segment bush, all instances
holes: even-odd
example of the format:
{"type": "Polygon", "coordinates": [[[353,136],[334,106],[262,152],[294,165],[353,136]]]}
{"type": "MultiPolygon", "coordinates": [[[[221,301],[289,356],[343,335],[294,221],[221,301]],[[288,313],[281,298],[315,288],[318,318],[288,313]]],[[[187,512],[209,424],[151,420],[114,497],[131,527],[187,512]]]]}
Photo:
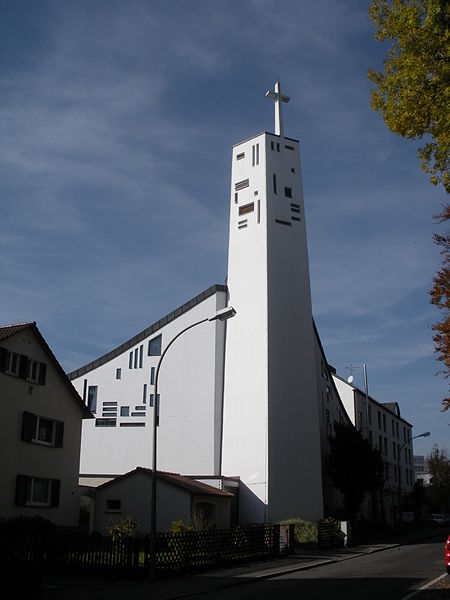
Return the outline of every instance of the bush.
{"type": "Polygon", "coordinates": [[[113,541],[122,541],[126,538],[133,536],[134,532],[137,527],[137,523],[129,516],[128,516],[118,520],[111,520],[111,521],[107,529],[108,534],[112,537],[113,541]]]}
{"type": "Polygon", "coordinates": [[[305,521],[298,518],[291,518],[279,522],[282,525],[294,525],[294,535],[296,544],[317,543],[318,539],[318,531],[316,523],[305,521]]]}

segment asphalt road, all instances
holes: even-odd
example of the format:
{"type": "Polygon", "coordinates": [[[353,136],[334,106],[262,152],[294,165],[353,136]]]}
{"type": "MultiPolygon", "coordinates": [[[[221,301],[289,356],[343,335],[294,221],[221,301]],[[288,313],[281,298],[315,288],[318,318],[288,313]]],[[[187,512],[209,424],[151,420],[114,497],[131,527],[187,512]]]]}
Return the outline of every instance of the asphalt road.
{"type": "MultiPolygon", "coordinates": [[[[287,575],[201,595],[196,597],[206,600],[226,600],[262,599],[279,600],[401,600],[428,582],[445,573],[443,558],[443,540],[430,543],[421,543],[395,548],[378,553],[363,556],[349,560],[287,575]]],[[[450,598],[449,590],[442,590],[442,598],[450,598]]],[[[420,600],[426,598],[426,591],[420,596],[420,600]]]]}

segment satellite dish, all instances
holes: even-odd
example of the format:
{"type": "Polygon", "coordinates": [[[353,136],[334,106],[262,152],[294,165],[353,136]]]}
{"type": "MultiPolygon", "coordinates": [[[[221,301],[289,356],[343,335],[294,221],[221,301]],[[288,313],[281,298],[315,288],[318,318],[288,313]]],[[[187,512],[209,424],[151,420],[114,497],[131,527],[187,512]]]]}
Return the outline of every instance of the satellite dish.
{"type": "Polygon", "coordinates": [[[350,375],[347,380],[350,385],[353,381],[354,380],[353,375],[350,375]]]}

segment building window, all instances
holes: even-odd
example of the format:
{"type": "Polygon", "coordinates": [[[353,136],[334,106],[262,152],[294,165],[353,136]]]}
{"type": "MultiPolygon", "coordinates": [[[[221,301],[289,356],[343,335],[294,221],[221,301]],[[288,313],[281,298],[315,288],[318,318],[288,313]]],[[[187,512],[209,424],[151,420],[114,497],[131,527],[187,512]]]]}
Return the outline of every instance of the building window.
{"type": "Polygon", "coordinates": [[[322,378],[328,381],[328,374],[326,366],[324,361],[322,359],[321,366],[321,372],[322,378]]]}
{"type": "Polygon", "coordinates": [[[144,405],[146,403],[147,395],[147,384],[143,384],[143,401],[144,405]]]}
{"type": "Polygon", "coordinates": [[[235,191],[239,191],[248,187],[249,187],[249,179],[247,179],[236,183],[235,186],[235,191]]]}
{"type": "Polygon", "coordinates": [[[255,166],[259,164],[259,143],[255,145],[252,145],[252,166],[255,166]]]}
{"type": "Polygon", "coordinates": [[[123,417],[127,417],[129,416],[129,412],[130,410],[129,406],[122,406],[120,409],[120,416],[123,417]]]}
{"type": "Polygon", "coordinates": [[[89,386],[88,389],[88,401],[87,405],[89,409],[92,413],[96,413],[97,405],[97,400],[98,386],[89,386]]]}
{"type": "Polygon", "coordinates": [[[129,369],[132,369],[133,367],[133,354],[132,350],[129,354],[129,369]]]}
{"type": "Polygon", "coordinates": [[[243,152],[240,153],[236,155],[236,159],[237,161],[241,160],[245,157],[245,153],[243,152]]]}
{"type": "Polygon", "coordinates": [[[142,344],[139,348],[139,368],[142,368],[143,366],[143,346],[142,344]]]}
{"type": "Polygon", "coordinates": [[[395,424],[393,419],[391,420],[392,430],[392,436],[395,436],[395,424]]]}
{"type": "Polygon", "coordinates": [[[383,449],[382,446],[382,436],[380,435],[379,434],[378,447],[380,451],[381,453],[383,449]]]}
{"type": "Polygon", "coordinates": [[[383,429],[386,433],[386,416],[387,415],[383,414],[383,429]]]}
{"type": "Polygon", "coordinates": [[[379,410],[378,412],[378,427],[381,431],[382,427],[381,413],[379,410]]]}
{"type": "Polygon", "coordinates": [[[121,424],[120,422],[120,427],[145,427],[145,422],[122,422],[121,424]]]}
{"type": "Polygon", "coordinates": [[[13,352],[8,351],[6,357],[6,363],[5,372],[11,375],[19,376],[19,371],[20,361],[21,355],[13,352]]]}
{"type": "Polygon", "coordinates": [[[273,174],[273,190],[274,194],[277,194],[277,181],[276,174],[273,174]]]}
{"type": "Polygon", "coordinates": [[[387,444],[387,438],[384,438],[384,452],[387,456],[388,451],[387,444]]]}
{"type": "Polygon", "coordinates": [[[160,356],[161,354],[162,339],[162,335],[160,335],[150,340],[148,344],[148,356],[160,356]]]}
{"type": "Polygon", "coordinates": [[[56,479],[33,477],[19,474],[16,479],[15,504],[24,506],[55,507],[59,506],[60,484],[60,480],[56,479]]]}
{"type": "Polygon", "coordinates": [[[95,421],[95,426],[98,427],[116,427],[116,418],[97,418],[95,421]]]}
{"type": "Polygon", "coordinates": [[[271,150],[275,151],[273,150],[275,150],[275,146],[274,141],[271,141],[271,150]]]}
{"type": "Polygon", "coordinates": [[[28,359],[27,379],[32,382],[42,385],[46,384],[45,383],[46,373],[46,364],[32,359],[28,359]]]}
{"type": "Polygon", "coordinates": [[[285,187],[284,190],[285,197],[290,198],[292,198],[292,188],[290,187],[285,187]]]}
{"type": "Polygon", "coordinates": [[[139,350],[137,347],[134,351],[134,367],[135,369],[138,368],[138,354],[139,350]]]}
{"type": "Polygon", "coordinates": [[[296,148],[290,145],[285,144],[285,148],[289,150],[294,151],[295,149],[296,148]]]}
{"type": "Polygon", "coordinates": [[[369,424],[372,424],[372,408],[370,405],[368,408],[369,422],[369,424]]]}
{"type": "Polygon", "coordinates": [[[63,447],[64,427],[64,423],[60,421],[55,420],[39,416],[29,412],[25,411],[22,418],[22,426],[21,439],[28,442],[39,443],[59,448],[63,447]]]}
{"type": "Polygon", "coordinates": [[[155,367],[151,367],[150,374],[150,385],[154,385],[155,381],[155,367]]]}
{"type": "Polygon", "coordinates": [[[238,194],[237,191],[234,195],[234,201],[236,205],[238,202],[238,194]]]}
{"type": "Polygon", "coordinates": [[[254,202],[247,204],[240,207],[239,208],[239,216],[242,216],[246,214],[250,213],[254,211],[254,202]]]}
{"type": "MultiPolygon", "coordinates": [[[[154,403],[154,394],[150,394],[149,402],[149,406],[152,407],[153,407],[154,403]]],[[[158,404],[157,408],[159,409],[160,394],[157,395],[158,404]]]]}
{"type": "Polygon", "coordinates": [[[116,371],[116,379],[119,380],[121,379],[121,368],[117,368],[116,371]]]}
{"type": "Polygon", "coordinates": [[[398,439],[399,435],[399,424],[400,423],[396,422],[396,436],[398,439]]]}
{"type": "Polygon", "coordinates": [[[396,442],[393,442],[393,457],[395,458],[397,457],[396,446],[396,442]]]}
{"type": "Polygon", "coordinates": [[[107,499],[106,502],[106,512],[113,513],[120,513],[121,511],[121,500],[119,499],[107,499]]]}

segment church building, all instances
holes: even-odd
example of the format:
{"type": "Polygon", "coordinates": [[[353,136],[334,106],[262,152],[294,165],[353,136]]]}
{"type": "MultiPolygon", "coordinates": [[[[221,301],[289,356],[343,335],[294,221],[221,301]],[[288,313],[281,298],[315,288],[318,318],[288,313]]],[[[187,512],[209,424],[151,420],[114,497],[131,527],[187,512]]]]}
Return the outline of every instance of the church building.
{"type": "Polygon", "coordinates": [[[289,101],[277,84],[266,94],[275,104],[275,129],[244,140],[233,147],[230,198],[230,218],[227,283],[213,285],[105,355],[68,375],[95,418],[83,423],[80,480],[94,486],[139,467],[152,467],[153,413],[157,413],[158,470],[190,476],[225,489],[239,477],[239,519],[240,523],[274,522],[291,516],[313,521],[328,513],[340,503],[339,493],[329,485],[324,465],[334,422],[351,423],[333,380],[333,370],[328,366],[312,315],[305,215],[302,187],[299,140],[284,136],[282,106],[289,101]],[[189,329],[172,344],[161,365],[156,398],[154,386],[158,364],[166,348],[184,329],[189,329]],[[237,315],[226,321],[211,318],[227,306],[233,306],[237,315]]]}

